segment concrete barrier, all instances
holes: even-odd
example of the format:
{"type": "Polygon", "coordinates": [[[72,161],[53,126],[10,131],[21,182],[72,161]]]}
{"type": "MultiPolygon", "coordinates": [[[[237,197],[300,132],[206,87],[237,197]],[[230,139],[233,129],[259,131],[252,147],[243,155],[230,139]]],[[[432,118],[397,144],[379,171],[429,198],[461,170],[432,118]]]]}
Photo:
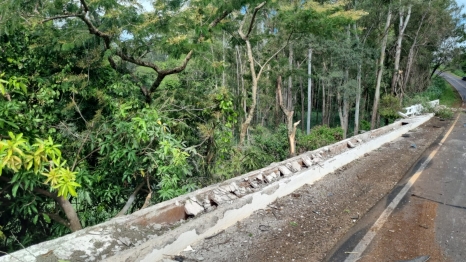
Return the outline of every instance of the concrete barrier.
{"type": "MultiPolygon", "coordinates": [[[[406,117],[404,118],[410,117],[416,115],[420,115],[422,112],[424,108],[423,107],[421,104],[417,104],[412,106],[404,108],[403,109],[407,111],[405,113],[401,112],[397,113],[401,116],[406,117]]],[[[439,100],[434,100],[429,102],[427,104],[433,108],[439,105],[439,100]]]]}
{"type": "Polygon", "coordinates": [[[240,176],[155,205],[123,217],[119,217],[98,225],[49,241],[35,245],[0,258],[0,262],[13,261],[54,261],[59,260],[74,261],[159,261],[170,255],[176,255],[192,243],[214,235],[251,215],[255,210],[263,209],[278,198],[289,194],[306,184],[312,184],[321,178],[373,150],[428,121],[434,114],[429,114],[396,122],[388,126],[361,134],[311,152],[307,152],[298,156],[240,176]]]}

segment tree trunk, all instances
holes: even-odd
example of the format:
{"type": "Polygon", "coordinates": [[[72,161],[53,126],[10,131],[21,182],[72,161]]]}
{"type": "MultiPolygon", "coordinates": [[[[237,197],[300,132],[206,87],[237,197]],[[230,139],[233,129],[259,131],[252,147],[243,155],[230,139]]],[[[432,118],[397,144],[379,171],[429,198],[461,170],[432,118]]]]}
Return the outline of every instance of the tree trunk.
{"type": "MultiPolygon", "coordinates": [[[[75,232],[82,229],[79,218],[76,212],[76,211],[68,199],[61,196],[59,197],[56,192],[50,192],[46,190],[39,188],[34,188],[34,192],[44,195],[53,199],[54,199],[63,211],[64,212],[67,219],[64,224],[66,226],[73,232],[75,232]]],[[[62,223],[61,219],[57,219],[57,222],[62,223]]]]}
{"type": "Polygon", "coordinates": [[[415,36],[412,44],[409,51],[407,64],[404,76],[404,82],[403,80],[401,89],[404,90],[406,90],[407,86],[410,76],[412,65],[414,60],[415,52],[415,48],[417,44],[417,40],[419,35],[420,30],[423,24],[426,14],[423,14],[422,18],[420,22],[415,36]]]}
{"type": "Polygon", "coordinates": [[[323,82],[323,80],[321,80],[322,92],[322,125],[325,125],[326,111],[326,101],[325,90],[325,86],[323,82]]]}
{"type": "Polygon", "coordinates": [[[60,198],[59,196],[57,201],[60,206],[65,213],[66,216],[69,222],[69,227],[72,232],[75,232],[82,229],[79,218],[76,212],[76,211],[71,204],[68,199],[61,196],[60,198]]]}
{"type": "Polygon", "coordinates": [[[311,76],[312,62],[312,50],[310,47],[308,50],[308,102],[307,106],[308,108],[307,117],[307,121],[306,134],[309,134],[310,132],[311,125],[312,107],[312,81],[311,76]]]}
{"type": "Polygon", "coordinates": [[[381,47],[381,55],[379,59],[379,63],[377,71],[377,79],[375,91],[374,100],[372,111],[371,126],[371,130],[375,128],[376,126],[378,111],[378,107],[380,96],[380,90],[381,82],[383,74],[383,70],[385,57],[385,51],[387,43],[388,35],[388,30],[391,22],[391,18],[392,14],[390,7],[389,7],[386,24],[384,30],[384,36],[382,40],[381,47]]]}
{"type": "Polygon", "coordinates": [[[357,85],[356,96],[355,115],[354,134],[354,135],[358,135],[359,133],[359,117],[361,94],[361,66],[362,68],[361,63],[358,64],[357,79],[357,85]]]}
{"type": "Polygon", "coordinates": [[[305,99],[304,99],[303,82],[303,78],[301,77],[299,77],[300,92],[301,104],[301,130],[305,131],[304,130],[304,124],[303,124],[305,120],[304,121],[305,109],[304,105],[305,99]]]}
{"type": "Polygon", "coordinates": [[[397,87],[400,75],[400,71],[399,67],[401,55],[402,40],[404,35],[404,32],[406,28],[410,18],[411,12],[411,5],[409,5],[406,17],[406,20],[404,17],[404,7],[401,7],[399,13],[399,17],[400,21],[399,26],[399,31],[396,44],[396,50],[394,66],[394,70],[392,78],[391,86],[391,90],[393,95],[397,95],[397,87]]]}
{"type": "Polygon", "coordinates": [[[296,145],[295,138],[297,126],[302,121],[299,121],[293,124],[293,117],[294,111],[292,110],[288,110],[285,106],[283,101],[281,88],[282,82],[282,77],[278,75],[277,80],[277,93],[279,100],[280,107],[285,115],[286,116],[286,120],[288,135],[289,146],[290,152],[290,156],[294,156],[296,155],[296,151],[295,147],[296,145]]]}
{"type": "Polygon", "coordinates": [[[292,82],[293,58],[294,60],[293,53],[293,47],[292,43],[290,43],[289,48],[289,68],[290,74],[288,78],[288,88],[286,94],[287,101],[286,102],[286,107],[289,111],[293,106],[292,97],[292,82]]]}

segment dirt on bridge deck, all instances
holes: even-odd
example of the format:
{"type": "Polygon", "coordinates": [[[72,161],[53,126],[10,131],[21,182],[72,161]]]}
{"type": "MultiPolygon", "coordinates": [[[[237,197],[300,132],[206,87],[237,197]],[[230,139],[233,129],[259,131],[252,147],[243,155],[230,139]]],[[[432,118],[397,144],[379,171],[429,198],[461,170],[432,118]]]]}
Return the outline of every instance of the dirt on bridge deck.
{"type": "Polygon", "coordinates": [[[277,200],[266,209],[256,211],[252,216],[221,232],[196,243],[190,247],[194,250],[182,252],[176,259],[180,261],[315,261],[323,261],[334,246],[368,210],[393,189],[393,188],[416,163],[425,151],[448,127],[451,122],[434,117],[423,125],[340,169],[310,186],[306,185],[293,193],[277,200]]]}

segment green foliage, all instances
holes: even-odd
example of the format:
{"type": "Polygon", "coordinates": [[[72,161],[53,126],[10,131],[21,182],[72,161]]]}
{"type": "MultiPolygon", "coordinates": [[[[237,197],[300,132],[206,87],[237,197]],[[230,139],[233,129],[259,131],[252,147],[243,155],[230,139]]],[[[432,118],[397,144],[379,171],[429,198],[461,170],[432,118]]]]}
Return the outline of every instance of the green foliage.
{"type": "Polygon", "coordinates": [[[434,114],[437,116],[443,119],[452,119],[454,117],[454,113],[452,109],[445,107],[440,109],[434,114]]]}
{"type": "Polygon", "coordinates": [[[27,190],[32,191],[37,182],[31,181],[31,176],[26,176],[34,165],[33,174],[38,175],[40,171],[47,179],[43,183],[58,191],[58,196],[68,197],[68,193],[77,197],[76,188],[81,186],[75,182],[77,172],[72,172],[66,165],[66,161],[61,161],[61,153],[59,149],[60,145],[56,145],[50,137],[45,141],[37,139],[35,144],[29,144],[27,140],[23,138],[23,134],[16,135],[9,131],[9,139],[4,139],[0,141],[0,176],[4,169],[14,172],[10,183],[14,184],[12,188],[12,196],[16,198],[18,187],[22,184],[23,190],[27,190]]]}
{"type": "Polygon", "coordinates": [[[385,94],[387,95],[382,96],[381,100],[380,101],[380,106],[379,110],[380,116],[381,116],[392,121],[397,118],[398,118],[398,112],[401,111],[402,107],[401,107],[399,98],[396,97],[391,95],[385,94]]]}
{"type": "Polygon", "coordinates": [[[300,139],[297,140],[297,146],[300,151],[307,151],[314,150],[321,147],[340,141],[343,137],[343,130],[341,127],[331,128],[327,126],[316,126],[312,128],[310,134],[304,136],[300,139]]]}
{"type": "Polygon", "coordinates": [[[365,120],[361,120],[360,123],[359,128],[360,126],[360,130],[364,130],[366,131],[370,130],[371,127],[371,123],[370,122],[365,120]]]}
{"type": "MultiPolygon", "coordinates": [[[[403,102],[404,106],[410,106],[416,104],[420,104],[424,106],[422,107],[429,108],[427,102],[439,99],[441,105],[444,105],[448,107],[452,107],[456,106],[461,105],[462,101],[456,90],[444,79],[440,77],[434,77],[426,90],[421,93],[417,93],[412,97],[407,96],[407,97],[403,102]]],[[[434,112],[431,108],[429,112],[434,112]]]]}

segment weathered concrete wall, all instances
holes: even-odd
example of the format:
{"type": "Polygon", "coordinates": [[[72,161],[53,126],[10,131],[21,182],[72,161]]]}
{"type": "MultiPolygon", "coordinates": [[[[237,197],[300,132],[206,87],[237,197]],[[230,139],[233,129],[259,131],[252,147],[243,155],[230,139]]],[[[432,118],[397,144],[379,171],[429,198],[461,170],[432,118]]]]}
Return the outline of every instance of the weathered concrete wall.
{"type": "Polygon", "coordinates": [[[213,235],[247,217],[257,210],[263,209],[278,198],[291,193],[305,184],[312,184],[326,175],[371,151],[413,129],[430,119],[433,115],[425,115],[397,122],[391,125],[344,140],[337,143],[266,167],[229,180],[219,184],[213,185],[139,211],[127,216],[116,218],[109,221],[54,240],[41,243],[0,258],[0,261],[52,261],[56,258],[71,261],[159,261],[167,255],[175,255],[192,243],[213,235]]]}

